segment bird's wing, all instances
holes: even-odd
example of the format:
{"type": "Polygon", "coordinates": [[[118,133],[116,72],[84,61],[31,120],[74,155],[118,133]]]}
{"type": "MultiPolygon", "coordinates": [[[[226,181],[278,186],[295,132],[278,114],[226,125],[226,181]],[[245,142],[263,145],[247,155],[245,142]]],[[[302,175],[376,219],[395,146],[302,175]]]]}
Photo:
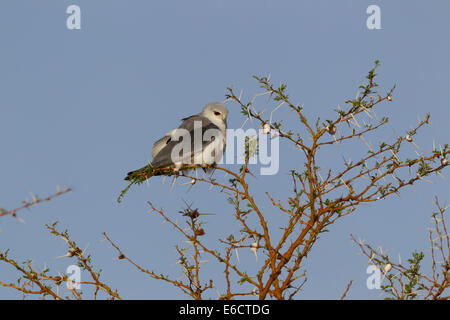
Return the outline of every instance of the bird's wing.
{"type": "Polygon", "coordinates": [[[171,141],[171,135],[174,133],[176,129],[174,129],[167,133],[166,134],[165,136],[156,141],[153,145],[152,152],[151,151],[152,159],[154,159],[159,152],[171,141]]]}
{"type": "Polygon", "coordinates": [[[183,122],[192,118],[199,117],[200,117],[198,114],[197,115],[193,115],[185,118],[182,118],[181,121],[183,121],[183,122]]]}
{"type": "MultiPolygon", "coordinates": [[[[214,137],[208,141],[201,141],[201,145],[195,145],[194,140],[195,121],[201,122],[201,139],[205,132],[210,129],[214,129],[220,132],[220,129],[207,118],[199,115],[194,115],[185,119],[178,129],[184,129],[187,134],[186,138],[190,140],[190,144],[191,146],[190,151],[182,155],[182,159],[187,160],[192,158],[194,154],[201,152],[211,143],[215,140],[214,137]]],[[[170,140],[166,140],[166,145],[157,153],[153,159],[152,164],[155,168],[159,168],[169,166],[174,164],[172,158],[172,150],[178,143],[182,143],[183,139],[185,139],[184,135],[177,140],[170,138],[170,140]]],[[[177,129],[172,131],[171,138],[176,132],[177,129]]],[[[165,137],[157,141],[157,143],[161,140],[165,138],[165,137]]]]}
{"type": "MultiPolygon", "coordinates": [[[[165,134],[165,136],[156,141],[153,145],[151,156],[152,154],[152,159],[154,159],[159,152],[171,141],[171,136],[175,131],[177,129],[174,129],[165,134]]],[[[197,115],[193,115],[185,118],[182,118],[181,121],[185,121],[192,118],[199,116],[197,115]]]]}

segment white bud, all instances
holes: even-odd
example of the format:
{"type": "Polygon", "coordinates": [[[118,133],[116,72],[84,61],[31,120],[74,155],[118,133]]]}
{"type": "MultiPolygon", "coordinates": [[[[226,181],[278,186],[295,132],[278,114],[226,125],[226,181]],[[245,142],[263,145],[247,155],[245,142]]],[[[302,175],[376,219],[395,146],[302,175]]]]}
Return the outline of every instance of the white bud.
{"type": "Polygon", "coordinates": [[[336,126],[332,125],[328,125],[326,128],[326,129],[330,135],[334,135],[335,134],[337,129],[336,126]]]}
{"type": "Polygon", "coordinates": [[[261,127],[260,130],[261,134],[269,134],[271,129],[270,125],[268,123],[264,123],[261,127]]]}
{"type": "Polygon", "coordinates": [[[72,248],[70,248],[67,253],[66,256],[68,257],[72,257],[76,255],[77,253],[76,249],[72,248]]]}
{"type": "Polygon", "coordinates": [[[411,142],[414,140],[412,138],[409,134],[405,137],[406,141],[411,142]]]}
{"type": "Polygon", "coordinates": [[[387,263],[384,267],[384,271],[385,273],[389,272],[392,268],[392,265],[389,263],[387,263]]]}
{"type": "Polygon", "coordinates": [[[441,158],[441,165],[445,166],[446,165],[448,164],[448,159],[444,158],[441,158]]]}

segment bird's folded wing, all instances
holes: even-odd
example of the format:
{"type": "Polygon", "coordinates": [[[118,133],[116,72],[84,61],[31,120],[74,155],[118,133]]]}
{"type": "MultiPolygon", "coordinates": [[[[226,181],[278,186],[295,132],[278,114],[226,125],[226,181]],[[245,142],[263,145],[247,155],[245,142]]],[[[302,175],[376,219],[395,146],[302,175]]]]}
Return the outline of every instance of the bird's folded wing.
{"type": "Polygon", "coordinates": [[[159,152],[169,143],[171,139],[171,135],[175,132],[176,129],[174,129],[167,133],[166,134],[165,136],[156,141],[153,145],[152,151],[151,155],[153,160],[159,152]]]}
{"type": "Polygon", "coordinates": [[[175,130],[173,130],[170,139],[163,138],[157,141],[158,147],[160,147],[163,141],[166,145],[159,150],[153,159],[152,164],[155,168],[159,168],[173,165],[172,152],[174,148],[178,143],[182,143],[184,139],[190,139],[190,149],[186,150],[178,160],[183,161],[187,161],[192,158],[193,155],[202,151],[217,138],[217,135],[222,134],[219,128],[209,120],[202,116],[196,115],[188,118],[175,130]],[[197,121],[201,123],[201,131],[194,134],[196,122],[197,121]],[[197,133],[197,135],[201,132],[201,137],[200,135],[201,143],[199,144],[195,144],[194,138],[197,133]],[[203,141],[204,134],[210,129],[211,136],[205,138],[206,141],[203,141]],[[175,135],[181,136],[174,140],[175,135]],[[178,129],[184,129],[181,133],[178,129]]]}

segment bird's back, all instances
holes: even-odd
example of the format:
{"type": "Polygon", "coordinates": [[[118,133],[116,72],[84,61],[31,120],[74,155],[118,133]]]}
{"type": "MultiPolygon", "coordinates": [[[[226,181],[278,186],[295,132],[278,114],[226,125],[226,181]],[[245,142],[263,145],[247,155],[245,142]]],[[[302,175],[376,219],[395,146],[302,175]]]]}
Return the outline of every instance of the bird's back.
{"type": "Polygon", "coordinates": [[[207,130],[212,129],[221,130],[206,117],[199,115],[194,115],[183,119],[184,120],[177,130],[172,131],[172,134],[170,138],[166,140],[166,144],[156,155],[152,161],[152,167],[157,168],[166,167],[174,164],[172,157],[173,150],[178,143],[182,143],[183,139],[190,139],[190,152],[180,155],[180,160],[189,160],[195,153],[202,152],[203,149],[208,142],[203,143],[203,135],[207,130]],[[195,135],[194,131],[195,131],[196,126],[202,130],[196,134],[200,133],[201,144],[201,148],[199,151],[194,141],[195,135]],[[172,140],[174,135],[178,136],[178,140],[172,140]],[[179,128],[183,131],[176,132],[179,128]]]}

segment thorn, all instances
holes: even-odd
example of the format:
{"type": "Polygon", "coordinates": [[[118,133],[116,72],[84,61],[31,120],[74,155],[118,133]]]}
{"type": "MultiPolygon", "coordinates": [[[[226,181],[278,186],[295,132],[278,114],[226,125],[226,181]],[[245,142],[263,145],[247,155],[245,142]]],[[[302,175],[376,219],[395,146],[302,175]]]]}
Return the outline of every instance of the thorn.
{"type": "Polygon", "coordinates": [[[173,189],[178,176],[176,175],[175,174],[171,185],[170,191],[171,193],[173,189]]]}
{"type": "Polygon", "coordinates": [[[259,246],[258,242],[256,241],[254,242],[250,245],[250,250],[255,254],[256,262],[258,261],[257,250],[259,246]]]}

